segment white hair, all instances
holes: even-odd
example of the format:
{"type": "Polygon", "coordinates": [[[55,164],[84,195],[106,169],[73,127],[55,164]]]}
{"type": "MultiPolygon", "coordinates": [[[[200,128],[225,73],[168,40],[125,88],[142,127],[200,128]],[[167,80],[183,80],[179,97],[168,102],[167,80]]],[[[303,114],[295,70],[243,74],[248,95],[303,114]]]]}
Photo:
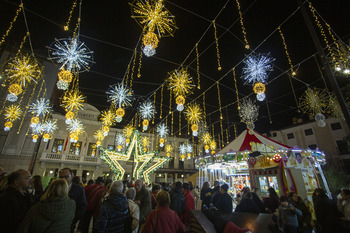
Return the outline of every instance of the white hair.
{"type": "Polygon", "coordinates": [[[123,185],[122,181],[118,180],[116,181],[114,181],[111,186],[110,191],[112,193],[119,193],[121,194],[123,190],[123,185]]]}

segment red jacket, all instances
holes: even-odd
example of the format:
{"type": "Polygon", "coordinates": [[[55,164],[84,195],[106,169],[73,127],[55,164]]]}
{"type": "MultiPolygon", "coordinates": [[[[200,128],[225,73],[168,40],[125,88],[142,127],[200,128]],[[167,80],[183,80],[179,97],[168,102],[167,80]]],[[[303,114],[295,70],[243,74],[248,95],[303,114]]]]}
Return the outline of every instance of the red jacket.
{"type": "Polygon", "coordinates": [[[151,211],[148,216],[145,223],[142,233],[148,233],[152,232],[161,233],[185,233],[185,227],[178,216],[177,213],[170,209],[168,205],[164,206],[159,206],[154,210],[151,211]]]}
{"type": "Polygon", "coordinates": [[[97,191],[101,189],[104,189],[104,186],[101,184],[95,183],[95,184],[88,186],[85,187],[85,194],[87,202],[86,212],[87,211],[91,211],[95,209],[95,205],[94,196],[97,191]]]}
{"type": "Polygon", "coordinates": [[[181,218],[182,222],[186,225],[189,224],[191,215],[191,210],[194,210],[195,208],[195,201],[193,196],[190,190],[187,190],[185,194],[184,193],[185,199],[185,211],[182,215],[181,213],[181,218]]]}

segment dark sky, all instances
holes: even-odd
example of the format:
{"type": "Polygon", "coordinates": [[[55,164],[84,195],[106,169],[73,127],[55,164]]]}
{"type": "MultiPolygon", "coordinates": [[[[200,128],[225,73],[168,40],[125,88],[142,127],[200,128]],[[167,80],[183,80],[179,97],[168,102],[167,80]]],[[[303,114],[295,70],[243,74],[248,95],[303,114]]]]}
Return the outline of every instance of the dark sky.
{"type": "MultiPolygon", "coordinates": [[[[168,72],[177,68],[188,58],[184,64],[197,83],[195,52],[189,53],[201,37],[198,47],[200,55],[199,60],[201,76],[201,90],[195,89],[193,94],[187,97],[187,103],[194,99],[202,105],[202,95],[205,90],[207,119],[209,125],[213,123],[217,134],[220,127],[217,89],[215,85],[211,88],[216,81],[220,80],[221,99],[224,129],[229,127],[230,141],[233,137],[233,124],[237,125],[239,132],[246,127],[240,121],[237,113],[236,96],[231,68],[236,66],[236,74],[240,99],[252,93],[252,85],[245,85],[241,78],[243,65],[241,61],[253,50],[258,53],[268,53],[276,59],[274,71],[270,73],[266,92],[272,124],[270,124],[266,102],[259,103],[259,119],[256,123],[256,130],[262,133],[272,129],[279,129],[291,124],[293,117],[308,118],[297,110],[288,76],[284,73],[289,67],[280,35],[275,29],[281,25],[293,64],[299,64],[296,79],[292,80],[298,99],[308,86],[325,88],[314,58],[306,59],[316,53],[315,49],[296,1],[260,0],[248,0],[240,1],[244,24],[251,50],[245,50],[236,0],[172,0],[165,2],[165,6],[175,17],[178,29],[173,37],[161,37],[156,56],[148,58],[143,55],[141,73],[141,78],[134,77],[133,88],[136,98],[132,107],[127,109],[123,122],[118,127],[127,124],[134,115],[140,102],[150,97],[153,101],[153,93],[157,88],[157,112],[160,113],[160,85],[166,80],[168,72]],[[216,16],[222,70],[218,72],[213,26],[206,30],[216,16]]],[[[95,62],[90,71],[80,74],[80,89],[87,97],[88,102],[101,110],[109,107],[105,93],[109,86],[121,81],[125,73],[141,33],[142,29],[131,17],[131,8],[127,0],[113,0],[91,1],[84,0],[82,6],[81,39],[94,53],[95,62]]],[[[56,39],[72,37],[72,32],[63,31],[73,0],[24,0],[27,20],[35,53],[43,59],[47,58],[47,47],[56,39]]],[[[340,38],[346,41],[350,38],[347,0],[320,0],[312,3],[324,19],[329,23],[340,38]]],[[[15,0],[8,1],[0,0],[0,34],[3,35],[13,17],[19,2],[15,0]]],[[[16,48],[27,31],[21,14],[4,46],[8,49],[16,48]]],[[[163,119],[169,111],[169,91],[164,87],[163,119]]],[[[175,128],[178,128],[178,113],[176,112],[174,119],[175,128]]],[[[338,78],[340,84],[346,84],[348,79],[338,78]]],[[[76,21],[77,12],[74,12],[72,20],[74,25],[76,21]]],[[[184,127],[182,135],[186,134],[188,127],[184,127]]],[[[182,116],[182,128],[185,121],[182,116]]],[[[174,99],[171,106],[175,107],[174,99]]],[[[29,49],[27,43],[24,49],[29,49]]],[[[318,33],[318,27],[314,24],[318,33]]]]}

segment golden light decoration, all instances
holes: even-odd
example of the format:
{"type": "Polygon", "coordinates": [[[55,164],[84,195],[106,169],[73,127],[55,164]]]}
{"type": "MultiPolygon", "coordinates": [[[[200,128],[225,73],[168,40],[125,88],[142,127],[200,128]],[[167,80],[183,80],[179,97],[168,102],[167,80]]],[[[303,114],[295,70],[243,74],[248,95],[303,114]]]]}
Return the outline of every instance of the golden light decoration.
{"type": "Polygon", "coordinates": [[[69,84],[72,80],[73,79],[73,75],[70,71],[62,69],[58,74],[58,77],[59,81],[57,83],[57,88],[61,90],[67,90],[69,86],[69,84]]]}
{"type": "Polygon", "coordinates": [[[170,153],[172,152],[174,148],[173,149],[172,145],[169,144],[165,146],[165,149],[167,157],[170,157],[170,153]]]}
{"type": "Polygon", "coordinates": [[[12,122],[20,118],[21,114],[22,114],[22,110],[21,110],[19,105],[15,105],[13,104],[5,108],[5,113],[4,115],[6,120],[8,120],[12,122]]]}
{"type": "Polygon", "coordinates": [[[205,145],[204,148],[206,153],[209,153],[210,146],[209,146],[211,142],[211,136],[209,132],[204,132],[201,137],[201,139],[204,145],[205,145]]]}
{"type": "Polygon", "coordinates": [[[255,103],[255,100],[254,102],[250,99],[248,98],[246,98],[242,100],[240,104],[239,115],[241,119],[241,122],[244,122],[247,126],[248,129],[254,129],[255,127],[254,123],[258,118],[258,107],[255,103]]]}
{"type": "Polygon", "coordinates": [[[150,142],[150,141],[149,137],[145,137],[147,136],[141,138],[141,140],[142,144],[145,150],[148,146],[149,148],[150,142]]]}
{"type": "Polygon", "coordinates": [[[25,87],[27,83],[36,82],[38,78],[39,79],[42,68],[41,67],[33,56],[25,55],[22,54],[17,56],[12,59],[6,64],[5,73],[8,79],[21,85],[21,87],[25,87]]]}
{"type": "Polygon", "coordinates": [[[16,83],[12,84],[11,84],[8,89],[9,93],[13,94],[17,96],[22,93],[23,90],[22,89],[20,85],[16,83]]]}
{"type": "Polygon", "coordinates": [[[145,34],[144,35],[142,41],[144,46],[143,51],[146,56],[149,57],[154,56],[152,55],[156,54],[156,50],[155,49],[157,48],[159,41],[158,36],[154,33],[150,31],[149,31],[145,34]]]}
{"type": "Polygon", "coordinates": [[[135,129],[132,125],[127,125],[123,130],[123,134],[124,134],[126,138],[130,138],[135,129]]]}
{"type": "Polygon", "coordinates": [[[46,133],[43,135],[43,140],[44,142],[48,142],[48,140],[52,139],[52,136],[50,134],[46,133]]]}
{"type": "Polygon", "coordinates": [[[209,146],[212,151],[211,153],[214,154],[217,147],[217,144],[215,140],[211,140],[210,144],[209,145],[209,146]]]}
{"type": "Polygon", "coordinates": [[[4,130],[4,131],[8,131],[12,128],[13,124],[11,121],[7,121],[6,123],[5,121],[4,127],[5,125],[4,130]]]}
{"type": "Polygon", "coordinates": [[[32,141],[35,143],[38,141],[36,140],[40,137],[36,134],[35,133],[32,137],[32,141]]]}
{"type": "Polygon", "coordinates": [[[105,137],[102,130],[100,128],[99,131],[98,129],[94,135],[94,138],[99,141],[102,141],[104,138],[105,137]]]}
{"type": "Polygon", "coordinates": [[[184,162],[185,156],[183,153],[180,157],[182,162],[183,160],[184,162]]]}
{"type": "Polygon", "coordinates": [[[328,111],[327,111],[331,116],[331,117],[339,119],[344,119],[344,116],[341,108],[338,101],[334,95],[332,94],[329,95],[328,111]]]}
{"type": "Polygon", "coordinates": [[[256,95],[257,100],[260,101],[264,101],[266,96],[265,94],[266,88],[265,84],[260,82],[258,82],[254,84],[253,90],[256,95]]]}
{"type": "Polygon", "coordinates": [[[314,89],[308,88],[300,98],[299,101],[299,106],[302,112],[306,113],[307,114],[312,114],[313,116],[319,113],[324,113],[328,106],[328,101],[329,95],[326,90],[315,88],[314,89]]]}
{"type": "Polygon", "coordinates": [[[101,141],[97,141],[96,144],[97,147],[100,147],[101,145],[101,141]]]}
{"type": "Polygon", "coordinates": [[[135,19],[141,26],[143,28],[147,28],[147,31],[153,32],[156,30],[159,37],[163,36],[167,36],[169,35],[173,36],[176,28],[175,17],[165,8],[163,4],[163,0],[137,0],[130,4],[132,7],[132,11],[133,15],[131,17],[135,19]]]}
{"type": "Polygon", "coordinates": [[[188,122],[188,123],[192,125],[191,127],[193,135],[193,136],[197,136],[198,134],[198,125],[203,119],[203,112],[199,104],[195,103],[190,103],[192,104],[188,104],[186,108],[185,115],[188,122]]]}
{"type": "Polygon", "coordinates": [[[122,108],[118,108],[116,111],[116,113],[117,117],[115,118],[118,123],[122,121],[123,116],[125,115],[125,110],[122,108]]]}
{"type": "Polygon", "coordinates": [[[34,115],[31,119],[30,125],[31,127],[35,127],[39,122],[40,121],[39,117],[35,116],[34,115]]]}
{"type": "Polygon", "coordinates": [[[109,126],[103,126],[102,131],[103,129],[103,134],[104,136],[108,136],[109,130],[110,130],[109,126]]]}
{"type": "Polygon", "coordinates": [[[149,120],[148,119],[144,119],[142,122],[143,128],[143,130],[147,130],[149,125],[149,120]]]}
{"type": "Polygon", "coordinates": [[[66,120],[65,121],[66,124],[70,124],[71,123],[73,118],[75,117],[75,113],[71,111],[68,111],[65,115],[66,120]]]}
{"type": "Polygon", "coordinates": [[[86,97],[81,94],[79,90],[74,90],[66,93],[63,97],[61,106],[65,108],[66,111],[70,111],[81,110],[83,109],[83,103],[85,102],[86,98],[86,97]]]}
{"type": "Polygon", "coordinates": [[[103,125],[110,126],[114,124],[116,120],[115,119],[115,114],[110,110],[106,111],[103,111],[101,114],[100,120],[101,120],[103,125]]]}

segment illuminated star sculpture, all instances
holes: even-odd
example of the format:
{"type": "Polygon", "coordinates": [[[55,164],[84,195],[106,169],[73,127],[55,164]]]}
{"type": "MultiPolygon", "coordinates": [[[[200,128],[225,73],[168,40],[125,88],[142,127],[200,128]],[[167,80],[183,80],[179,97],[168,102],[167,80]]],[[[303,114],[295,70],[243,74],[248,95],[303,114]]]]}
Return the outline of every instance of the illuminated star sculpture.
{"type": "Polygon", "coordinates": [[[88,71],[93,62],[93,51],[90,51],[88,47],[82,42],[81,42],[76,38],[72,39],[71,38],[67,39],[57,39],[48,47],[49,51],[49,59],[54,61],[60,64],[62,64],[60,69],[66,68],[64,69],[74,73],[88,71]]]}
{"type": "Polygon", "coordinates": [[[253,83],[253,84],[257,82],[266,83],[268,76],[269,72],[273,71],[273,62],[275,59],[269,56],[269,54],[265,55],[263,54],[260,54],[256,55],[251,55],[246,58],[243,62],[245,63],[245,67],[243,69],[243,79],[245,80],[245,84],[248,83],[253,83]]]}
{"type": "Polygon", "coordinates": [[[133,171],[133,175],[137,180],[143,177],[146,183],[150,183],[149,174],[153,172],[169,160],[168,158],[164,157],[157,157],[158,152],[144,152],[139,131],[135,130],[130,138],[132,139],[127,148],[125,152],[121,152],[111,151],[107,149],[101,148],[100,158],[107,163],[110,168],[114,171],[116,175],[116,179],[122,179],[125,173],[125,170],[118,161],[127,161],[135,163],[135,166],[133,171]]]}

